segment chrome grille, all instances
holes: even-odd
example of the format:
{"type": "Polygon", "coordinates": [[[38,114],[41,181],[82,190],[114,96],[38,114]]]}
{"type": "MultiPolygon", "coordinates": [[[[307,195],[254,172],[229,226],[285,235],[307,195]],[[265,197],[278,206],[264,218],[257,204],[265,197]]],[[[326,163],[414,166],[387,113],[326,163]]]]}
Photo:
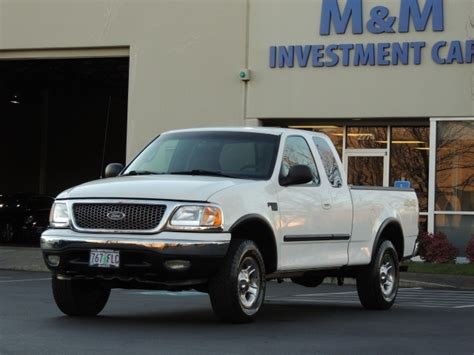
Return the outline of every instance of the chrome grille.
{"type": "Polygon", "coordinates": [[[72,208],[75,225],[80,229],[95,230],[113,230],[136,231],[146,231],[156,229],[160,223],[166,210],[166,206],[162,205],[114,203],[74,203],[72,208]]]}

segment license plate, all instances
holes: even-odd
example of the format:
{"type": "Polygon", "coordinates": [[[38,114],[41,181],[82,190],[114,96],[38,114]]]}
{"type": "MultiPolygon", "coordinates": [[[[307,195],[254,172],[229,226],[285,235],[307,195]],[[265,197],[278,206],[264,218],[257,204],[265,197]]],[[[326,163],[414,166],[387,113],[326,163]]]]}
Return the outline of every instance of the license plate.
{"type": "Polygon", "coordinates": [[[95,267],[108,268],[119,268],[120,262],[120,254],[118,250],[96,249],[92,249],[90,252],[89,266],[95,267]]]}

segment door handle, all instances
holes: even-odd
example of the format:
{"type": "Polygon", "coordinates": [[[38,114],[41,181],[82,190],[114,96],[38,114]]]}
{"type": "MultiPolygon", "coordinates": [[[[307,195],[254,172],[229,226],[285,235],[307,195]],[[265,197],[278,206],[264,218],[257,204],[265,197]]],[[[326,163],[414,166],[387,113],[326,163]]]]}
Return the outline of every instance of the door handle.
{"type": "Polygon", "coordinates": [[[331,203],[323,203],[323,209],[327,209],[325,210],[331,209],[331,203]]]}

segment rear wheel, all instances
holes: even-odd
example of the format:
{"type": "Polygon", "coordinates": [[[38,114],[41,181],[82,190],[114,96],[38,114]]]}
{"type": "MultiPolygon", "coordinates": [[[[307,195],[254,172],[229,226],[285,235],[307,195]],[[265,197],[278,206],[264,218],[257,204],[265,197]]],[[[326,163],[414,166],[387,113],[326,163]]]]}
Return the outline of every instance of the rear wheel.
{"type": "Polygon", "coordinates": [[[391,308],[396,299],[399,283],[399,259],[396,251],[393,245],[390,241],[384,241],[379,245],[374,259],[371,264],[364,268],[357,277],[357,287],[359,298],[363,306],[367,309],[385,310],[391,308]]]}
{"type": "Polygon", "coordinates": [[[264,263],[260,252],[254,241],[244,240],[233,240],[231,244],[225,261],[218,273],[210,280],[209,287],[209,292],[212,306],[214,312],[221,320],[236,323],[252,322],[256,317],[263,304],[266,284],[264,263]]]}
{"type": "Polygon", "coordinates": [[[53,275],[52,280],[52,288],[55,301],[59,309],[65,314],[71,316],[94,316],[101,312],[107,303],[110,293],[110,289],[102,286],[99,282],[92,280],[64,280],[58,279],[57,275],[53,275]]]}

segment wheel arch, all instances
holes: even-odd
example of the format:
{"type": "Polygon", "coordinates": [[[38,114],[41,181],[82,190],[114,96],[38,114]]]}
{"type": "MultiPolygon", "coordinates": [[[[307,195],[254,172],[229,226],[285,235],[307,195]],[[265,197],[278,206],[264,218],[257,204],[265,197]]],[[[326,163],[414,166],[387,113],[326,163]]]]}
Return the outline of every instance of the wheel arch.
{"type": "Polygon", "coordinates": [[[231,239],[246,239],[254,241],[262,254],[267,274],[277,271],[278,258],[275,234],[271,225],[265,218],[257,214],[249,214],[240,218],[228,229],[231,234],[231,239]]]}
{"type": "Polygon", "coordinates": [[[404,256],[404,236],[402,228],[400,223],[397,219],[393,218],[388,218],[381,224],[377,232],[374,242],[372,250],[372,262],[376,254],[377,248],[383,241],[387,240],[391,241],[395,248],[397,252],[399,260],[400,262],[404,256]]]}

